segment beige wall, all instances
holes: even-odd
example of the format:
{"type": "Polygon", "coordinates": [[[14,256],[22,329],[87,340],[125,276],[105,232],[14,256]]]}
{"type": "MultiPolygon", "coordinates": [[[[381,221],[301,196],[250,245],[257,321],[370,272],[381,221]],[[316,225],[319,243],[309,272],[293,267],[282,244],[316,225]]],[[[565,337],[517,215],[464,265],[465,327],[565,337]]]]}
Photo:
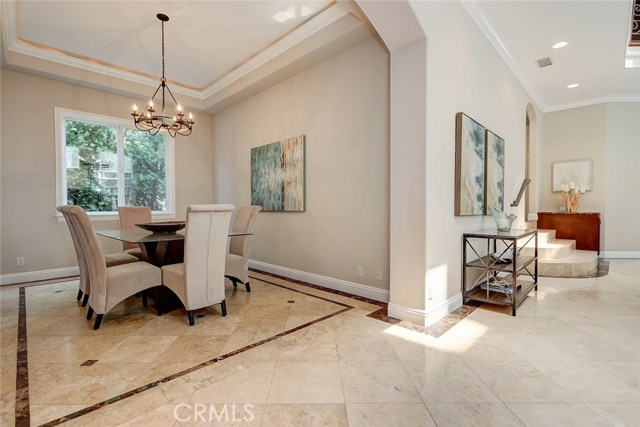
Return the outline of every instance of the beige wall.
{"type": "MultiPolygon", "coordinates": [[[[445,304],[452,304],[461,292],[461,236],[465,232],[496,228],[492,216],[454,216],[455,118],[457,112],[463,112],[494,132],[505,140],[505,166],[504,211],[518,216],[513,228],[523,228],[525,219],[524,202],[515,209],[509,206],[516,197],[524,176],[525,158],[526,110],[532,100],[500,56],[459,2],[417,2],[412,5],[426,34],[427,44],[426,94],[427,98],[426,117],[426,159],[426,243],[427,313],[436,312],[445,304]]],[[[534,131],[532,145],[538,144],[534,131]]],[[[542,126],[542,120],[537,120],[536,126],[542,126]]]]}
{"type": "MultiPolygon", "coordinates": [[[[1,103],[1,249],[2,253],[1,274],[23,273],[74,266],[77,262],[68,230],[65,222],[58,222],[55,217],[56,200],[55,133],[54,108],[59,107],[115,117],[127,118],[133,99],[75,85],[29,75],[13,71],[2,70],[1,103]],[[16,267],[16,259],[19,255],[25,257],[25,267],[16,267]]],[[[212,121],[210,116],[198,114],[193,134],[189,137],[176,139],[176,206],[179,218],[184,218],[187,203],[212,203],[213,185],[213,175],[211,170],[212,148],[212,121]]],[[[93,222],[96,229],[120,227],[118,221],[93,222]]],[[[103,239],[104,249],[112,251],[120,249],[117,243],[103,239]]]]}
{"type": "Polygon", "coordinates": [[[388,58],[384,49],[372,38],[358,45],[265,91],[214,115],[214,169],[215,201],[241,205],[250,203],[250,149],[301,134],[306,135],[306,211],[301,213],[279,212],[262,212],[258,218],[250,258],[261,262],[388,290],[389,243],[388,238],[389,181],[388,126],[388,58]],[[364,268],[364,278],[355,277],[358,264],[364,268]],[[383,281],[377,281],[374,273],[379,267],[383,272],[383,281]]]}
{"type": "Polygon", "coordinates": [[[591,159],[593,163],[592,173],[593,190],[584,194],[579,207],[579,211],[588,212],[600,212],[602,221],[601,232],[601,249],[605,251],[604,256],[640,256],[640,170],[640,103],[603,103],[584,107],[544,114],[545,123],[542,150],[542,173],[543,184],[540,190],[541,210],[558,211],[562,203],[559,193],[551,193],[551,169],[553,162],[580,159],[591,159]]]}
{"type": "Polygon", "coordinates": [[[579,207],[579,211],[590,212],[603,212],[605,196],[606,144],[606,104],[598,104],[589,106],[544,114],[544,127],[542,143],[542,161],[540,195],[541,200],[540,211],[549,211],[558,212],[563,204],[560,192],[552,192],[552,163],[559,161],[589,159],[593,160],[592,175],[592,191],[585,193],[579,207]]]}

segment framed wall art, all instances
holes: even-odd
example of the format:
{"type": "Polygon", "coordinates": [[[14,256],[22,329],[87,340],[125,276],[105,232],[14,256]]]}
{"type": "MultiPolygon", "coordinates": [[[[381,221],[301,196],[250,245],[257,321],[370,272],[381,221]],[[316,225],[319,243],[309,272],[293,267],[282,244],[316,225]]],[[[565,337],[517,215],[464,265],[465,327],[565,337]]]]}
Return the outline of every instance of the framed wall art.
{"type": "Polygon", "coordinates": [[[487,129],[485,137],[486,141],[486,152],[485,150],[486,161],[485,210],[484,214],[488,214],[488,207],[492,206],[504,212],[504,180],[505,158],[505,140],[487,129]]]}
{"type": "Polygon", "coordinates": [[[457,113],[456,117],[455,172],[455,201],[454,212],[456,216],[477,215],[483,215],[485,211],[485,127],[463,113],[457,113]]]}
{"type": "Polygon", "coordinates": [[[305,211],[305,135],[302,135],[251,149],[251,204],[261,206],[263,211],[283,211],[300,212],[305,211]]]}
{"type": "Polygon", "coordinates": [[[573,183],[576,188],[583,189],[586,191],[591,191],[592,187],[592,159],[582,159],[584,160],[579,160],[555,162],[552,165],[552,192],[562,192],[563,186],[568,189],[573,183]]]}

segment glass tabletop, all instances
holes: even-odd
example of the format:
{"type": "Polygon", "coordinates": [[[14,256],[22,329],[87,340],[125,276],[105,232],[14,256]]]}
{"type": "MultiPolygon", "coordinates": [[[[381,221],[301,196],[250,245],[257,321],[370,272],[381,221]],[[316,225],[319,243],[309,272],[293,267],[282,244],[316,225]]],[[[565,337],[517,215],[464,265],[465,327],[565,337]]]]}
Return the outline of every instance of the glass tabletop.
{"type": "MultiPolygon", "coordinates": [[[[148,231],[136,228],[137,229],[124,229],[102,230],[95,231],[97,235],[133,244],[144,243],[164,242],[180,240],[184,240],[185,235],[179,232],[171,233],[151,233],[148,231]]],[[[254,233],[238,232],[232,232],[234,231],[228,233],[228,237],[252,235],[254,233]]]]}

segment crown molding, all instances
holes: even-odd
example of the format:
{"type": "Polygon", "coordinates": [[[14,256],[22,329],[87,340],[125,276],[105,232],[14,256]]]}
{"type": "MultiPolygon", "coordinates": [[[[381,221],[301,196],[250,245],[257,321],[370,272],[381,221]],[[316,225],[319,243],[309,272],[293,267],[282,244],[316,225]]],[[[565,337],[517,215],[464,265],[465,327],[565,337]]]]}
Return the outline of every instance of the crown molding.
{"type": "Polygon", "coordinates": [[[536,105],[544,114],[549,108],[544,104],[531,82],[526,78],[524,73],[508,49],[506,44],[499,35],[488,18],[484,10],[478,1],[461,1],[463,6],[500,55],[536,105]]]}
{"type": "MultiPolygon", "coordinates": [[[[334,2],[313,17],[224,76],[211,84],[201,89],[187,87],[177,82],[171,82],[174,93],[204,101],[213,95],[243,78],[330,25],[350,14],[344,7],[334,2]]],[[[16,26],[17,18],[16,2],[4,2],[0,1],[2,9],[2,27],[5,52],[9,52],[52,62],[90,72],[99,74],[152,88],[156,88],[159,79],[140,74],[132,70],[123,69],[88,58],[76,56],[71,53],[21,40],[17,37],[17,30],[16,26]]],[[[8,57],[3,59],[8,63],[8,57]]]]}
{"type": "Polygon", "coordinates": [[[578,108],[593,105],[604,103],[634,102],[640,103],[640,96],[609,96],[605,97],[595,98],[574,103],[565,104],[549,107],[543,112],[546,113],[560,111],[574,108],[578,108]]]}

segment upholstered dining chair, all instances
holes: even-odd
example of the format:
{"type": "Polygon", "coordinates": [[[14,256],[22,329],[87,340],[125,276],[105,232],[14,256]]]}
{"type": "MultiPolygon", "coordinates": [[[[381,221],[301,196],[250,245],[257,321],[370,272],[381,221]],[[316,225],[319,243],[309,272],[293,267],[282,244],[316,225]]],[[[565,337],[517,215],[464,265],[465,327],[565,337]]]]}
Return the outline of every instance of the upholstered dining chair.
{"type": "Polygon", "coordinates": [[[213,204],[211,205],[190,205],[187,209],[187,216],[184,249],[184,263],[167,265],[162,267],[162,283],[176,294],[181,301],[187,311],[189,324],[194,325],[194,310],[220,303],[223,317],[227,315],[225,296],[224,276],[226,245],[230,220],[234,206],[229,204],[213,204]]]}
{"type": "MultiPolygon", "coordinates": [[[[91,320],[95,311],[97,315],[94,326],[94,330],[99,329],[103,316],[120,302],[132,295],[145,291],[151,287],[161,285],[161,269],[146,262],[135,262],[107,267],[102,249],[90,219],[84,210],[77,206],[69,206],[68,213],[77,226],[78,239],[85,258],[88,275],[91,288],[89,298],[89,307],[86,319],[91,320]]],[[[143,303],[146,303],[146,294],[143,293],[143,303]]]]}
{"type": "MultiPolygon", "coordinates": [[[[80,277],[79,289],[77,297],[77,300],[83,299],[82,304],[82,308],[87,305],[91,288],[89,276],[86,264],[87,263],[84,252],[82,248],[79,235],[78,226],[74,218],[70,214],[70,209],[72,205],[63,205],[56,208],[64,217],[71,235],[78,262],[80,277]]],[[[105,263],[107,267],[123,264],[138,262],[138,258],[132,255],[123,252],[104,254],[105,263]]]]}
{"type": "MultiPolygon", "coordinates": [[[[229,251],[226,255],[225,268],[225,277],[231,281],[234,287],[237,287],[238,282],[244,284],[247,292],[251,292],[248,273],[248,261],[250,241],[251,235],[237,236],[230,237],[229,251]]],[[[259,206],[244,206],[239,208],[232,230],[234,232],[253,233],[254,225],[261,207],[259,206]]]]}
{"type": "MultiPolygon", "coordinates": [[[[139,224],[152,222],[151,208],[147,206],[123,206],[118,208],[121,229],[128,229],[135,228],[136,224],[139,224]]],[[[138,245],[126,242],[122,242],[123,246],[123,251],[136,257],[140,260],[146,260],[142,252],[142,251],[138,245]]]]}

